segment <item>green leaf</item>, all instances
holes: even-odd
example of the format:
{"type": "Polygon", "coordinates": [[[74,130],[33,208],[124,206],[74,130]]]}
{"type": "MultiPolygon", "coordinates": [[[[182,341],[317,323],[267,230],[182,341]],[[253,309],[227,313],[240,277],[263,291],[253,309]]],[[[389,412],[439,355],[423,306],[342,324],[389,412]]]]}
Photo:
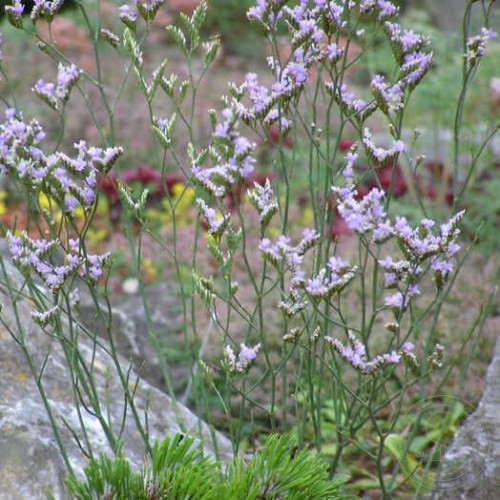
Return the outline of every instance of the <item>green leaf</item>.
{"type": "Polygon", "coordinates": [[[158,86],[161,82],[168,62],[168,59],[165,58],[155,70],[153,73],[153,79],[149,90],[148,97],[148,101],[151,103],[157,90],[158,86]]]}
{"type": "Polygon", "coordinates": [[[187,50],[187,44],[185,36],[183,32],[177,27],[173,25],[169,25],[165,28],[167,32],[171,37],[172,37],[177,46],[183,50],[185,53],[187,50]]]}
{"type": "Polygon", "coordinates": [[[399,462],[406,478],[412,486],[423,492],[429,491],[433,484],[433,474],[425,470],[412,453],[407,450],[407,444],[406,439],[401,436],[394,434],[390,434],[384,441],[384,446],[399,462]]]}

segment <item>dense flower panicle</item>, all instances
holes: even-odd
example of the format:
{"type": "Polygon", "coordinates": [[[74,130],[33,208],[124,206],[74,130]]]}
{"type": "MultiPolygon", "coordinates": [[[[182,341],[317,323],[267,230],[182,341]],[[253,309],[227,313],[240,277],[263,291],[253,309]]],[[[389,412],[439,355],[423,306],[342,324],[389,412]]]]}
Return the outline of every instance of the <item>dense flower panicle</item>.
{"type": "Polygon", "coordinates": [[[362,142],[368,156],[378,165],[388,163],[395,160],[400,153],[404,152],[406,148],[405,143],[401,140],[395,140],[393,143],[391,148],[387,149],[381,147],[377,147],[372,140],[372,135],[369,129],[365,128],[363,132],[363,138],[362,142]]]}
{"type": "Polygon", "coordinates": [[[138,14],[137,10],[129,5],[126,4],[119,7],[119,18],[124,24],[134,30],[136,22],[138,18],[138,14]]]}
{"type": "Polygon", "coordinates": [[[57,83],[48,83],[41,79],[37,81],[32,90],[50,106],[55,110],[60,111],[63,105],[68,101],[71,90],[77,82],[80,76],[81,72],[75,65],[67,66],[59,64],[58,71],[57,83]]]}
{"type": "MultiPolygon", "coordinates": [[[[414,371],[420,369],[420,364],[414,352],[415,347],[413,343],[409,342],[404,342],[402,346],[396,350],[376,356],[369,361],[366,354],[366,349],[362,342],[358,340],[352,332],[349,332],[347,341],[344,345],[340,340],[325,336],[325,340],[341,358],[348,363],[355,369],[364,375],[372,375],[379,371],[382,367],[389,365],[397,365],[402,362],[414,371]]],[[[432,353],[428,356],[427,361],[432,369],[440,367],[443,356],[443,347],[437,343],[432,353]]]]}
{"type": "Polygon", "coordinates": [[[191,169],[194,177],[204,189],[214,196],[221,198],[227,193],[229,187],[235,183],[246,179],[253,173],[255,161],[253,154],[256,147],[255,143],[251,142],[240,134],[238,128],[238,119],[241,115],[241,106],[234,100],[231,105],[224,109],[222,113],[223,120],[217,123],[213,132],[214,144],[210,149],[212,160],[216,166],[209,167],[199,164],[199,160],[194,160],[191,169]]]}
{"type": "Polygon", "coordinates": [[[57,315],[60,309],[57,305],[47,310],[42,312],[34,310],[31,312],[31,316],[34,322],[43,328],[47,326],[57,315]]]}
{"type": "Polygon", "coordinates": [[[386,21],[383,25],[390,38],[392,48],[394,55],[399,63],[401,64],[405,55],[419,51],[423,45],[427,44],[428,40],[422,36],[410,30],[402,30],[401,26],[395,23],[388,21],[386,21]]]}
{"type": "Polygon", "coordinates": [[[50,22],[54,17],[58,10],[60,9],[64,2],[64,0],[34,0],[33,8],[30,16],[33,22],[36,22],[38,19],[43,18],[50,22]]]}
{"type": "Polygon", "coordinates": [[[109,253],[101,255],[84,254],[79,240],[70,240],[68,251],[65,251],[64,259],[65,265],[56,265],[51,262],[51,256],[57,248],[62,248],[59,240],[31,239],[25,231],[18,237],[9,232],[7,236],[10,254],[15,265],[20,269],[23,274],[28,276],[34,273],[40,277],[47,288],[56,293],[65,283],[68,278],[76,273],[95,282],[102,276],[104,267],[110,257],[109,253]]]}
{"type": "Polygon", "coordinates": [[[395,236],[399,239],[404,252],[407,258],[419,264],[430,257],[444,256],[446,258],[452,257],[459,249],[456,240],[461,231],[457,227],[465,212],[461,211],[451,218],[448,222],[441,225],[439,229],[439,234],[435,234],[431,231],[435,223],[426,219],[421,222],[418,228],[412,229],[409,225],[405,217],[397,216],[394,223],[395,236]]]}
{"type": "Polygon", "coordinates": [[[395,6],[391,1],[385,0],[359,0],[359,10],[361,14],[375,14],[378,20],[381,21],[386,20],[397,15],[399,12],[399,7],[395,6]]]}
{"type": "Polygon", "coordinates": [[[256,0],[256,6],[250,7],[247,13],[247,17],[249,20],[258,22],[261,27],[270,32],[275,25],[279,18],[281,18],[281,9],[286,2],[286,0],[256,0]]]}
{"type": "Polygon", "coordinates": [[[482,27],[480,34],[469,38],[466,42],[466,52],[464,55],[464,57],[469,64],[471,66],[475,65],[478,60],[485,55],[487,42],[496,38],[498,34],[493,30],[482,27]]]}
{"type": "Polygon", "coordinates": [[[306,280],[303,286],[306,293],[314,300],[324,299],[328,299],[335,293],[341,292],[355,277],[357,270],[355,266],[351,268],[347,267],[342,267],[338,268],[332,267],[331,262],[334,257],[329,262],[326,268],[321,269],[317,275],[313,278],[306,280]]]}
{"type": "Polygon", "coordinates": [[[240,351],[237,358],[231,346],[227,345],[224,354],[226,363],[232,373],[245,373],[254,363],[257,358],[261,345],[260,343],[252,347],[248,347],[244,344],[240,344],[240,351]]]}
{"type": "Polygon", "coordinates": [[[401,84],[398,83],[391,85],[386,82],[384,77],[380,75],[375,75],[371,82],[371,87],[377,103],[380,109],[386,114],[402,109],[404,105],[403,101],[404,97],[404,93],[401,84]]]}
{"type": "Polygon", "coordinates": [[[140,0],[132,2],[136,4],[138,13],[142,16],[141,17],[147,21],[152,21],[163,3],[166,1],[164,0],[140,0]]]}
{"type": "Polygon", "coordinates": [[[408,357],[412,357],[413,344],[409,343],[403,344],[402,348],[397,351],[394,350],[389,353],[378,355],[369,361],[366,354],[366,349],[362,342],[358,340],[352,332],[349,332],[347,341],[344,345],[340,340],[325,336],[325,340],[333,349],[343,359],[359,372],[365,375],[372,375],[386,365],[396,365],[403,361],[407,362],[408,357]]]}
{"type": "Polygon", "coordinates": [[[291,272],[293,278],[297,278],[299,274],[302,277],[302,271],[301,266],[305,253],[316,245],[320,238],[320,234],[315,229],[307,228],[303,230],[301,241],[295,246],[291,245],[291,241],[290,237],[281,234],[273,244],[270,239],[266,238],[262,239],[259,245],[259,249],[267,260],[277,266],[279,262],[284,261],[287,267],[291,272]]]}
{"type": "MultiPolygon", "coordinates": [[[[390,256],[378,261],[379,266],[384,270],[384,286],[389,289],[398,289],[395,293],[385,298],[385,305],[393,310],[397,319],[413,297],[420,294],[417,283],[421,277],[424,262],[427,262],[434,275],[435,281],[439,291],[453,269],[452,258],[460,248],[456,241],[460,231],[457,227],[465,212],[459,212],[447,222],[440,225],[438,231],[434,230],[435,221],[424,218],[416,228],[412,228],[405,217],[396,216],[393,223],[387,216],[383,204],[384,192],[375,187],[360,199],[354,184],[352,165],[356,157],[349,153],[348,162],[344,172],[346,183],[343,187],[332,186],[332,191],[337,194],[337,209],[350,230],[359,234],[371,234],[373,243],[382,243],[392,237],[396,237],[405,259],[396,261],[390,256]]],[[[310,289],[315,293],[325,293],[325,275],[323,274],[309,284],[310,289]]]]}
{"type": "Polygon", "coordinates": [[[383,191],[377,188],[372,189],[369,193],[360,200],[358,200],[358,193],[352,182],[348,182],[344,188],[332,187],[332,191],[337,194],[337,208],[339,213],[345,221],[350,230],[359,234],[373,233],[372,239],[376,242],[382,242],[392,236],[392,229],[388,222],[382,201],[385,195],[383,191]]]}
{"type": "Polygon", "coordinates": [[[344,84],[340,87],[333,82],[326,82],[325,85],[326,91],[331,95],[346,114],[354,117],[359,123],[363,123],[368,117],[376,111],[376,105],[373,101],[369,103],[361,99],[355,98],[354,94],[348,91],[346,85],[344,84]]]}
{"type": "Polygon", "coordinates": [[[196,202],[199,209],[202,214],[207,222],[208,226],[208,231],[214,238],[219,239],[229,224],[230,220],[230,214],[223,215],[219,213],[214,209],[210,207],[206,204],[204,200],[198,199],[196,202]]]}
{"type": "Polygon", "coordinates": [[[22,117],[17,117],[14,110],[6,110],[6,121],[0,125],[0,173],[4,173],[20,181],[29,189],[36,189],[43,184],[46,194],[53,196],[68,214],[73,214],[75,209],[79,204],[85,211],[90,209],[95,201],[97,178],[98,174],[106,174],[124,150],[120,147],[106,148],[87,147],[85,140],[73,145],[78,152],[77,158],[72,158],[61,152],[46,156],[41,148],[45,135],[44,131],[37,121],[33,120],[28,124],[22,121],[22,117]]]}
{"type": "Polygon", "coordinates": [[[19,28],[22,27],[22,16],[24,12],[24,6],[21,0],[14,0],[12,5],[8,5],[4,7],[5,12],[8,18],[10,23],[14,26],[19,28]]]}
{"type": "Polygon", "coordinates": [[[6,110],[6,121],[0,125],[0,173],[12,173],[31,184],[38,184],[46,173],[46,158],[40,147],[45,135],[45,134],[37,120],[33,120],[28,124],[22,121],[22,117],[18,117],[13,109],[6,110]]]}
{"type": "Polygon", "coordinates": [[[403,62],[400,68],[400,80],[403,85],[411,90],[416,86],[430,69],[433,61],[433,53],[416,52],[404,55],[403,62]]]}

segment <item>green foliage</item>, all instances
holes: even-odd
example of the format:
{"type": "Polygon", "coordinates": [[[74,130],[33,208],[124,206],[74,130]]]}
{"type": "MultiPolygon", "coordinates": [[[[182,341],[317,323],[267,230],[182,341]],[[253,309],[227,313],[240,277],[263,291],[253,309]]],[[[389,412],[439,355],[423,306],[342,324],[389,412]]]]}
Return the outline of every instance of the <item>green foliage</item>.
{"type": "Polygon", "coordinates": [[[167,436],[162,442],[156,443],[152,451],[151,460],[140,473],[133,472],[127,460],[122,457],[112,459],[102,454],[98,460],[91,460],[85,469],[85,480],[79,482],[73,475],[67,478],[66,485],[69,498],[82,499],[102,498],[147,500],[157,498],[185,499],[210,499],[229,498],[237,500],[268,499],[302,499],[306,498],[323,499],[339,498],[338,493],[342,480],[329,480],[326,463],[318,455],[312,456],[305,450],[298,450],[289,436],[273,435],[268,438],[261,452],[256,454],[250,461],[240,457],[229,466],[225,475],[220,468],[220,464],[210,457],[204,455],[201,444],[195,444],[195,439],[178,434],[172,437],[167,436]]]}
{"type": "Polygon", "coordinates": [[[102,454],[98,460],[91,460],[85,469],[85,480],[80,482],[73,476],[69,476],[66,481],[66,485],[70,498],[82,499],[100,498],[104,495],[111,499],[120,499],[133,498],[139,500],[157,498],[191,498],[204,499],[209,498],[213,483],[220,477],[217,462],[211,458],[204,456],[201,444],[195,445],[193,438],[178,434],[172,437],[167,436],[162,442],[156,443],[152,451],[151,462],[145,466],[144,470],[140,473],[133,472],[129,464],[125,458],[119,457],[112,459],[102,454]]]}
{"type": "Polygon", "coordinates": [[[227,485],[222,486],[221,494],[216,498],[231,498],[244,500],[285,498],[290,499],[309,499],[338,498],[338,490],[343,480],[328,480],[327,465],[319,455],[313,456],[306,449],[298,450],[290,437],[282,435],[271,435],[267,440],[263,448],[246,467],[241,460],[227,470],[229,478],[227,485]]]}
{"type": "Polygon", "coordinates": [[[498,229],[500,222],[500,199],[498,195],[500,188],[500,176],[495,169],[492,173],[492,178],[481,180],[476,189],[469,193],[466,200],[467,206],[466,216],[464,219],[465,232],[472,237],[477,237],[477,248],[486,252],[495,252],[500,246],[500,233],[498,229]]]}
{"type": "Polygon", "coordinates": [[[131,471],[129,463],[122,457],[117,457],[114,460],[105,455],[101,455],[98,460],[92,460],[85,469],[86,481],[79,482],[74,476],[68,476],[66,480],[66,485],[68,492],[72,498],[81,499],[86,499],[101,498],[104,494],[111,498],[125,498],[125,495],[130,495],[129,498],[135,498],[140,499],[145,498],[141,477],[131,471]]]}
{"type": "Polygon", "coordinates": [[[207,34],[220,36],[223,45],[227,52],[243,56],[250,56],[262,53],[263,48],[262,41],[257,32],[249,23],[246,16],[247,10],[255,4],[254,0],[211,0],[207,14],[207,18],[203,29],[207,34]]]}

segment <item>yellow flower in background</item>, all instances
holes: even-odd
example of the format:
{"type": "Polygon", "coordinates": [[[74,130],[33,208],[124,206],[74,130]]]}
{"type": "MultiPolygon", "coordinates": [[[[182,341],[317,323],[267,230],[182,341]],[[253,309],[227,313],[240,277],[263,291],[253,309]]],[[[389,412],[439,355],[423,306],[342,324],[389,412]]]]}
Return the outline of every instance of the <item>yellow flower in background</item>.
{"type": "Polygon", "coordinates": [[[270,226],[267,231],[267,235],[272,239],[275,239],[282,234],[280,228],[276,226],[270,226]]]}
{"type": "Polygon", "coordinates": [[[186,188],[184,184],[180,183],[177,183],[172,186],[171,200],[167,199],[162,200],[160,209],[151,208],[147,210],[148,217],[152,222],[156,222],[164,226],[172,222],[174,214],[176,223],[179,226],[184,226],[190,224],[192,221],[192,215],[193,201],[195,197],[195,190],[192,188],[186,188]]]}
{"type": "Polygon", "coordinates": [[[75,219],[80,220],[85,220],[85,213],[82,207],[81,206],[77,206],[79,207],[76,207],[73,214],[75,219]]]}
{"type": "Polygon", "coordinates": [[[55,201],[44,193],[42,190],[39,194],[38,200],[41,210],[48,212],[52,217],[55,222],[60,223],[62,219],[62,212],[55,201]]]}
{"type": "Polygon", "coordinates": [[[38,202],[39,200],[39,205],[41,209],[51,211],[52,209],[52,202],[48,196],[43,192],[42,191],[39,193],[38,202]]]}
{"type": "Polygon", "coordinates": [[[141,262],[142,264],[142,269],[144,278],[144,282],[145,284],[149,284],[154,281],[154,280],[158,275],[157,269],[155,267],[152,261],[149,259],[144,258],[141,262]]]}
{"type": "Polygon", "coordinates": [[[184,225],[191,222],[190,211],[193,205],[193,201],[195,197],[195,190],[190,187],[186,188],[182,183],[175,183],[172,188],[172,193],[176,222],[180,225],[184,225]]]}
{"type": "Polygon", "coordinates": [[[3,216],[6,212],[6,206],[5,201],[7,196],[7,192],[5,191],[0,191],[0,216],[3,216]]]}
{"type": "Polygon", "coordinates": [[[107,239],[110,231],[106,228],[95,229],[91,228],[86,232],[86,241],[93,250],[98,250],[100,245],[107,239]]]}
{"type": "Polygon", "coordinates": [[[313,225],[314,223],[314,212],[312,208],[311,207],[307,207],[303,210],[301,219],[300,224],[305,227],[309,227],[313,225]]]}

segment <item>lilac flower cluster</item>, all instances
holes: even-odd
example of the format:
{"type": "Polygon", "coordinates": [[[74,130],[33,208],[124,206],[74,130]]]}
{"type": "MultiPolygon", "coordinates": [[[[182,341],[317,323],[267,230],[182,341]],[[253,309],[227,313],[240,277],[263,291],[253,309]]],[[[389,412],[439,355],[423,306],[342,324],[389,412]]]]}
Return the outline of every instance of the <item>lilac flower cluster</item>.
{"type": "Polygon", "coordinates": [[[135,25],[139,14],[147,23],[153,20],[161,6],[166,0],[130,0],[129,4],[125,4],[119,7],[119,16],[121,21],[131,29],[135,29],[135,25]]]}
{"type": "Polygon", "coordinates": [[[9,21],[14,27],[21,28],[22,26],[22,16],[24,12],[24,6],[21,0],[14,0],[12,5],[8,5],[4,7],[4,9],[9,21]]]}
{"type": "Polygon", "coordinates": [[[388,21],[384,23],[384,28],[390,39],[392,50],[397,62],[399,63],[399,85],[403,90],[406,86],[411,90],[417,85],[431,67],[432,59],[432,53],[427,53],[421,49],[429,42],[423,37],[410,30],[404,30],[397,24],[388,21]]]}
{"type": "MultiPolygon", "coordinates": [[[[359,2],[359,13],[366,16],[374,16],[377,21],[382,24],[385,32],[389,38],[392,50],[399,67],[399,71],[395,82],[389,84],[381,75],[377,75],[372,79],[371,88],[376,101],[369,102],[356,98],[353,93],[349,92],[344,84],[339,85],[337,80],[326,83],[326,89],[345,113],[361,124],[378,108],[386,114],[400,111],[404,105],[405,89],[412,90],[429,69],[432,61],[432,54],[422,51],[427,42],[423,37],[411,31],[401,29],[399,25],[389,20],[398,14],[398,8],[389,1],[366,0],[359,2]]],[[[349,2],[347,6],[343,5],[342,9],[355,9],[353,2],[349,2]]]]}
{"type": "Polygon", "coordinates": [[[399,154],[405,151],[406,147],[402,140],[395,140],[391,148],[385,149],[381,147],[377,147],[373,142],[371,133],[368,128],[365,128],[363,134],[363,138],[362,142],[368,157],[378,165],[388,163],[394,161],[399,154]]]}
{"type": "MultiPolygon", "coordinates": [[[[402,361],[413,371],[420,369],[420,364],[414,352],[415,347],[413,343],[409,342],[404,342],[400,349],[376,356],[369,361],[366,354],[366,349],[362,342],[357,339],[352,332],[349,332],[347,341],[344,345],[340,340],[327,336],[325,340],[340,357],[351,365],[355,369],[364,375],[372,375],[378,371],[383,367],[389,365],[397,365],[402,361]]],[[[436,344],[434,350],[427,358],[428,366],[432,369],[440,367],[443,355],[443,349],[440,344],[436,344]]]]}
{"type": "Polygon", "coordinates": [[[8,109],[6,112],[6,121],[0,125],[0,174],[9,173],[13,174],[24,182],[30,186],[35,186],[41,182],[47,174],[46,160],[40,146],[45,136],[45,134],[38,122],[34,119],[28,124],[22,121],[22,118],[17,117],[14,109],[8,109]]]}
{"type": "Polygon", "coordinates": [[[358,191],[350,179],[344,187],[332,187],[332,191],[338,195],[337,208],[339,213],[345,221],[349,229],[354,232],[360,234],[372,233],[372,241],[378,243],[382,243],[392,236],[392,230],[382,203],[384,196],[384,192],[378,188],[374,188],[360,200],[358,200],[358,191]]]}
{"type": "Polygon", "coordinates": [[[54,197],[67,214],[73,214],[75,209],[79,204],[86,212],[91,209],[96,197],[97,174],[106,174],[123,151],[120,147],[105,149],[87,146],[84,140],[74,145],[79,155],[74,159],[61,152],[46,156],[40,147],[45,135],[38,121],[32,120],[28,125],[11,109],[6,111],[6,121],[0,125],[0,173],[6,173],[19,181],[30,189],[37,189],[42,188],[46,194],[54,197]]]}
{"type": "Polygon", "coordinates": [[[371,233],[373,243],[382,243],[391,238],[396,238],[405,258],[404,260],[394,261],[390,256],[377,262],[385,271],[385,288],[395,288],[399,290],[385,299],[385,305],[391,308],[396,316],[406,309],[410,299],[420,293],[416,284],[423,271],[423,266],[426,261],[433,272],[436,284],[439,290],[453,269],[451,260],[460,248],[456,241],[460,231],[457,227],[465,212],[459,212],[447,222],[440,225],[438,233],[432,231],[436,223],[429,219],[423,219],[417,228],[411,228],[405,217],[396,216],[393,223],[389,220],[383,206],[384,192],[376,188],[373,189],[360,200],[352,179],[352,152],[346,170],[346,185],[342,187],[332,187],[332,191],[337,194],[337,210],[344,219],[350,230],[362,235],[371,233]],[[402,288],[403,282],[408,284],[402,288]]]}
{"type": "Polygon", "coordinates": [[[65,66],[60,63],[58,69],[57,83],[48,83],[41,79],[37,81],[37,82],[32,90],[52,108],[57,111],[60,111],[69,98],[70,91],[76,84],[80,76],[81,72],[75,65],[65,66]]]}
{"type": "Polygon", "coordinates": [[[464,55],[464,57],[471,67],[475,65],[480,58],[483,57],[486,51],[486,45],[489,40],[493,40],[497,37],[497,33],[492,30],[483,27],[480,34],[470,38],[466,42],[466,52],[464,55]]]}
{"type": "Polygon", "coordinates": [[[35,22],[41,18],[44,18],[46,21],[51,22],[57,12],[63,4],[64,0],[34,0],[34,5],[30,16],[33,22],[35,22]]]}
{"type": "Polygon", "coordinates": [[[359,3],[359,7],[360,13],[365,14],[371,14],[376,16],[379,21],[384,21],[391,18],[395,16],[399,13],[399,8],[389,1],[385,0],[361,0],[359,3]]]}
{"type": "Polygon", "coordinates": [[[202,199],[198,199],[196,202],[200,211],[203,215],[208,225],[208,233],[217,240],[220,239],[224,231],[230,223],[230,214],[223,215],[216,212],[216,210],[208,206],[202,199]]]}
{"type": "Polygon", "coordinates": [[[238,126],[239,107],[235,101],[232,105],[223,111],[224,120],[216,125],[214,133],[214,145],[211,149],[211,159],[216,165],[212,167],[205,167],[199,163],[205,155],[201,155],[193,161],[192,172],[195,179],[211,194],[217,197],[223,197],[226,193],[228,188],[236,182],[246,178],[253,172],[255,160],[253,155],[256,144],[251,142],[239,133],[238,126]]]}
{"type": "Polygon", "coordinates": [[[267,238],[263,238],[260,243],[259,248],[265,259],[276,266],[284,262],[284,271],[290,275],[290,284],[286,300],[281,301],[278,306],[286,316],[292,318],[308,305],[307,296],[315,303],[322,299],[327,300],[335,293],[340,293],[355,277],[358,268],[349,265],[341,259],[334,256],[330,257],[325,268],[319,270],[315,276],[307,278],[303,266],[305,253],[316,245],[320,238],[319,233],[313,229],[304,229],[303,238],[296,246],[291,246],[291,238],[281,235],[274,244],[267,238]]]}
{"type": "Polygon", "coordinates": [[[391,112],[398,111],[403,108],[404,91],[400,82],[392,85],[387,83],[384,77],[380,75],[375,75],[372,79],[371,84],[371,88],[375,98],[375,100],[380,110],[387,115],[391,112]]]}
{"type": "Polygon", "coordinates": [[[346,115],[351,116],[356,119],[359,123],[363,123],[368,117],[376,111],[377,107],[374,102],[368,103],[362,99],[356,98],[354,94],[348,91],[346,85],[339,86],[333,82],[326,82],[325,86],[326,90],[335,100],[346,115]]]}
{"type": "MultiPolygon", "coordinates": [[[[122,22],[131,29],[135,29],[135,25],[137,21],[138,17],[138,13],[136,9],[135,9],[130,5],[126,4],[119,7],[119,17],[122,22]]],[[[133,2],[134,4],[137,2],[133,2]]]]}
{"type": "Polygon", "coordinates": [[[225,360],[229,369],[233,373],[245,373],[249,369],[256,359],[261,346],[260,343],[252,347],[248,347],[244,344],[240,344],[240,351],[237,358],[231,346],[226,346],[225,353],[225,360]]]}
{"type": "Polygon", "coordinates": [[[87,278],[94,282],[98,280],[103,273],[103,267],[109,259],[110,254],[97,255],[83,254],[81,243],[78,239],[70,239],[68,243],[68,250],[65,254],[64,259],[65,265],[56,265],[51,262],[51,257],[56,248],[61,248],[60,240],[31,239],[25,231],[19,236],[15,236],[9,232],[7,236],[10,254],[14,263],[26,277],[34,273],[40,277],[46,287],[54,293],[58,292],[63,286],[69,277],[77,273],[83,278],[87,278]]]}
{"type": "Polygon", "coordinates": [[[301,267],[305,253],[316,245],[320,238],[319,233],[313,229],[304,229],[303,233],[303,237],[299,243],[295,246],[290,245],[291,241],[289,237],[282,235],[279,236],[276,243],[272,243],[268,238],[263,238],[259,245],[259,249],[263,254],[266,259],[274,265],[278,266],[280,262],[284,261],[286,265],[292,272],[294,277],[298,278],[303,275],[301,267]]]}
{"type": "MultiPolygon", "coordinates": [[[[30,15],[31,20],[35,23],[42,18],[48,22],[53,20],[55,15],[62,5],[65,0],[34,0],[32,9],[30,15]]],[[[14,0],[12,5],[5,6],[5,11],[11,24],[18,28],[22,27],[22,17],[25,7],[22,0],[14,0]]]]}
{"type": "Polygon", "coordinates": [[[33,321],[43,328],[44,328],[56,317],[60,310],[59,306],[57,305],[43,312],[34,310],[30,313],[33,321]]]}
{"type": "Polygon", "coordinates": [[[307,294],[315,301],[322,299],[328,299],[335,293],[340,293],[355,277],[357,270],[355,266],[351,267],[340,258],[333,256],[328,260],[326,267],[320,270],[316,277],[307,280],[303,283],[303,287],[307,294]]]}

